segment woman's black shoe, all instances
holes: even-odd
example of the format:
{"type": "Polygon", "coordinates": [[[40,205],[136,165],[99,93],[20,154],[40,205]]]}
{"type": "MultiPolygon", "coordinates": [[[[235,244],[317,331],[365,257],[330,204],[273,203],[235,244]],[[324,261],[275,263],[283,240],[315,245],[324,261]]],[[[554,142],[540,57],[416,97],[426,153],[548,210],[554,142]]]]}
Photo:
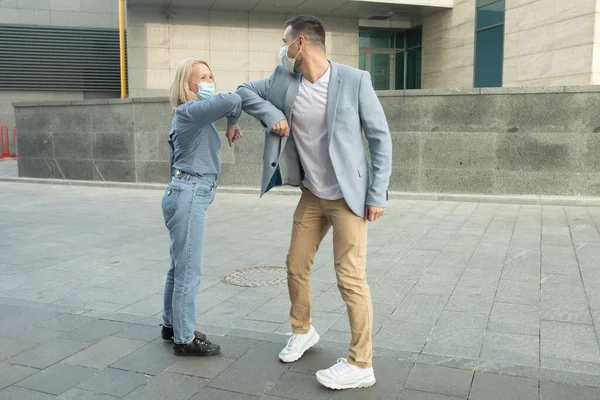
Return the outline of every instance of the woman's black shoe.
{"type": "Polygon", "coordinates": [[[211,356],[219,354],[220,350],[220,345],[214,344],[207,340],[203,340],[196,338],[193,341],[187,344],[174,344],[174,354],[182,356],[211,356]]]}
{"type": "MultiPolygon", "coordinates": [[[[162,327],[161,335],[163,340],[169,341],[173,341],[174,335],[174,331],[172,327],[166,327],[161,325],[162,327]]],[[[201,332],[197,331],[194,332],[196,338],[202,340],[206,340],[207,338],[205,334],[201,332]]]]}

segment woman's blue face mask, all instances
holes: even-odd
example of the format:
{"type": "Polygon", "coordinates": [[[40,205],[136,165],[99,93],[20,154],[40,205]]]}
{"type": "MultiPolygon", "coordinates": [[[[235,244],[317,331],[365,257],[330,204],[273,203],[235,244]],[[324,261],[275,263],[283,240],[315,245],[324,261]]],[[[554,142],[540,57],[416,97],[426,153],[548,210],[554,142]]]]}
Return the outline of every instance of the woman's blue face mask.
{"type": "Polygon", "coordinates": [[[213,97],[215,91],[215,87],[213,83],[198,83],[198,89],[197,94],[201,100],[207,99],[213,97]]]}

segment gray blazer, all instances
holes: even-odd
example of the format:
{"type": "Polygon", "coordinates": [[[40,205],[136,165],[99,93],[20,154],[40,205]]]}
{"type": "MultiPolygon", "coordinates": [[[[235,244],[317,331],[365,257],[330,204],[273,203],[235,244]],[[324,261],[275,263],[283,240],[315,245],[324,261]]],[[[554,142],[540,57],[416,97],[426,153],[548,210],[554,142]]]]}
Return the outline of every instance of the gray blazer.
{"type": "MultiPolygon", "coordinates": [[[[327,101],[327,131],[329,142],[329,153],[341,191],[348,206],[358,216],[365,217],[365,205],[387,207],[387,191],[392,168],[392,142],[384,111],[372,86],[369,72],[332,62],[327,101]],[[368,160],[363,143],[363,130],[367,141],[371,155],[372,181],[369,176],[368,160]]],[[[266,132],[264,147],[261,197],[274,186],[285,185],[299,186],[303,178],[304,174],[294,142],[292,131],[289,137],[283,137],[271,132],[273,125],[286,118],[291,128],[293,103],[301,82],[301,74],[288,72],[282,65],[278,65],[270,78],[244,83],[238,87],[237,92],[241,97],[243,110],[261,122],[266,132]]]]}

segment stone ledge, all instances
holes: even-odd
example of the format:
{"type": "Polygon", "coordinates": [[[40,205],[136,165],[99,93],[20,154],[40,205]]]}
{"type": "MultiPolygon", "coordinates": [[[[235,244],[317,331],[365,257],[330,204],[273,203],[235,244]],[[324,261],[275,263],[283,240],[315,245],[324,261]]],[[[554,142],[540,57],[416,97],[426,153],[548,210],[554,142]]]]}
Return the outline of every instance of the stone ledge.
{"type": "Polygon", "coordinates": [[[69,106],[73,105],[73,100],[66,100],[68,101],[62,100],[58,101],[54,100],[55,101],[34,101],[14,102],[10,104],[15,108],[18,107],[37,107],[58,106],[69,106]]]}
{"type": "MultiPolygon", "coordinates": [[[[545,94],[566,93],[600,93],[600,85],[589,85],[585,86],[553,86],[531,87],[476,88],[442,89],[393,90],[375,91],[379,98],[402,97],[452,96],[491,95],[545,94]]],[[[144,97],[105,99],[61,101],[35,101],[15,102],[11,103],[13,107],[36,107],[59,106],[79,106],[105,104],[151,103],[168,103],[168,97],[162,96],[156,97],[144,97]]]]}
{"type": "Polygon", "coordinates": [[[134,183],[105,181],[90,181],[78,180],[56,179],[32,178],[14,178],[0,177],[0,182],[24,183],[47,184],[53,185],[72,186],[97,187],[124,189],[140,189],[163,190],[166,186],[166,184],[152,183],[134,183]]]}
{"type": "Polygon", "coordinates": [[[109,99],[95,99],[93,100],[74,100],[70,103],[73,105],[104,105],[108,104],[109,99]]]}
{"type": "Polygon", "coordinates": [[[404,97],[405,95],[405,91],[403,90],[378,90],[380,91],[376,91],[377,96],[380,97],[404,97]]]}
{"type": "Polygon", "coordinates": [[[110,104],[125,104],[132,103],[134,99],[128,98],[124,99],[118,98],[113,99],[109,99],[71,100],[36,101],[14,102],[10,104],[14,107],[12,108],[27,107],[50,107],[73,106],[105,105],[110,104]]]}
{"type": "MultiPolygon", "coordinates": [[[[533,205],[591,206],[600,207],[600,197],[553,196],[537,195],[491,195],[436,193],[426,193],[389,191],[389,199],[398,200],[439,201],[466,202],[512,204],[533,205]]],[[[163,190],[167,184],[157,183],[136,183],[101,181],[90,181],[36,178],[20,178],[0,177],[0,182],[49,184],[54,185],[116,188],[114,189],[132,189],[163,190]]],[[[238,194],[260,194],[260,189],[255,187],[227,186],[219,186],[218,191],[223,193],[238,194]]],[[[270,190],[268,195],[276,195],[299,196],[302,192],[297,188],[284,187],[270,190]]]]}
{"type": "Polygon", "coordinates": [[[130,98],[115,98],[113,99],[108,99],[108,104],[125,104],[132,103],[134,99],[130,98]]]}
{"type": "Polygon", "coordinates": [[[585,86],[566,86],[565,88],[565,92],[568,93],[596,93],[600,92],[600,85],[589,85],[585,86]]]}
{"type": "Polygon", "coordinates": [[[579,93],[593,93],[600,92],[600,85],[594,85],[590,86],[551,86],[529,87],[513,87],[491,88],[467,88],[445,89],[428,89],[406,90],[392,90],[376,91],[377,95],[382,98],[391,97],[416,97],[439,96],[459,96],[484,95],[508,95],[531,94],[579,93]]]}
{"type": "Polygon", "coordinates": [[[421,97],[426,96],[456,96],[477,95],[481,93],[481,89],[477,88],[465,88],[463,89],[428,89],[410,90],[406,90],[404,93],[406,97],[413,97],[417,96],[421,97]]]}
{"type": "Polygon", "coordinates": [[[492,88],[481,88],[481,94],[486,95],[504,95],[508,94],[512,95],[517,94],[544,94],[565,93],[565,87],[561,86],[557,86],[549,87],[544,86],[542,87],[514,87],[492,88]]]}
{"type": "Polygon", "coordinates": [[[132,98],[134,104],[135,103],[162,103],[166,102],[166,103],[170,102],[168,97],[161,96],[163,97],[146,97],[132,98]]]}

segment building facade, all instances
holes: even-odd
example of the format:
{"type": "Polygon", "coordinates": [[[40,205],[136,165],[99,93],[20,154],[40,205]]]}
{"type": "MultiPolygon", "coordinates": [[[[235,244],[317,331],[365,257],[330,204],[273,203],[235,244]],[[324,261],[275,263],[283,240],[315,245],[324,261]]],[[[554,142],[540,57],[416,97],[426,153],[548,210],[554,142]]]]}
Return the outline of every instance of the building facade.
{"type": "Polygon", "coordinates": [[[0,126],[7,125],[12,133],[15,120],[12,103],[22,101],[63,100],[115,97],[119,97],[118,76],[118,0],[0,0],[0,126]],[[94,77],[99,75],[105,77],[97,81],[94,77]],[[118,80],[115,88],[115,72],[118,80]],[[95,72],[91,76],[85,72],[95,72]]]}
{"type": "MultiPolygon", "coordinates": [[[[187,57],[203,59],[212,66],[219,91],[233,91],[240,82],[268,77],[277,63],[284,23],[291,16],[308,13],[320,16],[327,31],[327,50],[331,60],[369,70],[376,90],[491,87],[591,85],[600,83],[600,1],[595,0],[136,0],[127,0],[126,22],[128,96],[133,97],[166,96],[178,62],[187,57]]],[[[12,102],[30,100],[90,99],[119,96],[118,21],[118,0],[0,0],[0,125],[14,125],[12,102]]]]}

